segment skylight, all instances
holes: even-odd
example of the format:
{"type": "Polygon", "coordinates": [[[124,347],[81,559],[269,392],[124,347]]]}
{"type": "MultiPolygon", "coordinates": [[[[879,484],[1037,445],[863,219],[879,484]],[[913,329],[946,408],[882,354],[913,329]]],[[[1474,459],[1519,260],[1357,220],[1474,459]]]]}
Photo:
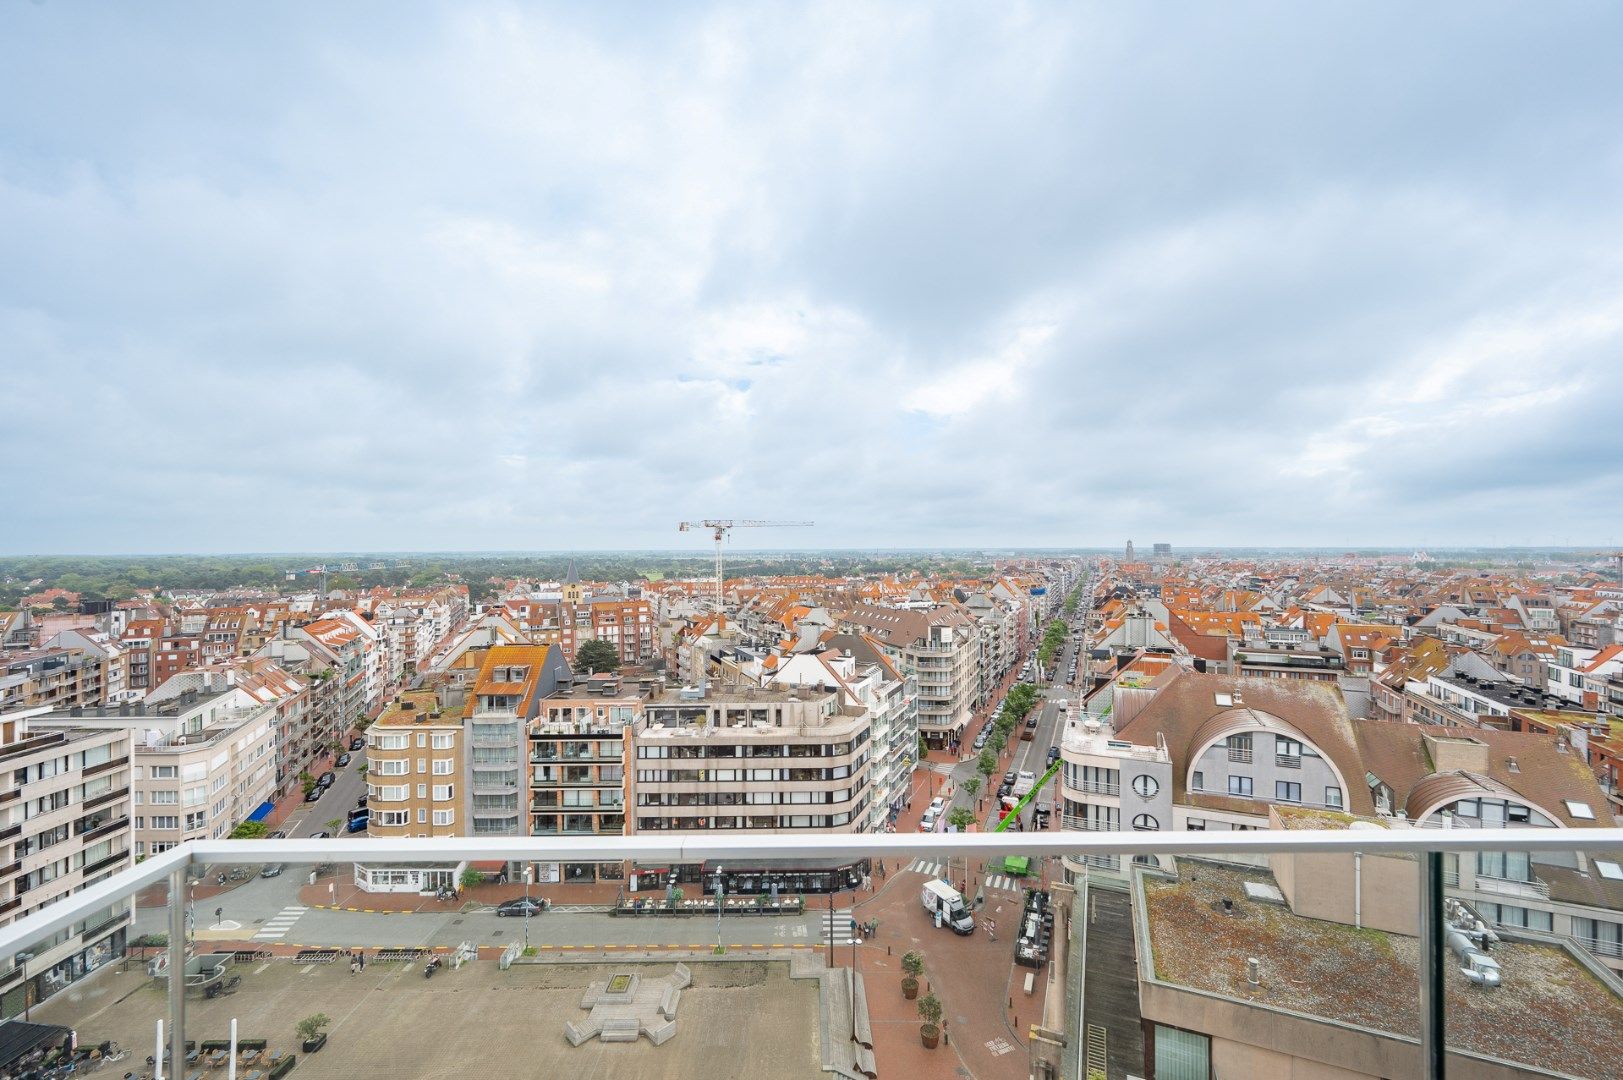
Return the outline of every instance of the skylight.
{"type": "Polygon", "coordinates": [[[1563,800],[1569,813],[1573,818],[1585,820],[1595,820],[1595,814],[1591,807],[1586,803],[1570,800],[1563,800]]]}
{"type": "Polygon", "coordinates": [[[1601,860],[1596,860],[1595,865],[1597,871],[1602,878],[1609,880],[1623,880],[1623,869],[1617,862],[1601,860]]]}

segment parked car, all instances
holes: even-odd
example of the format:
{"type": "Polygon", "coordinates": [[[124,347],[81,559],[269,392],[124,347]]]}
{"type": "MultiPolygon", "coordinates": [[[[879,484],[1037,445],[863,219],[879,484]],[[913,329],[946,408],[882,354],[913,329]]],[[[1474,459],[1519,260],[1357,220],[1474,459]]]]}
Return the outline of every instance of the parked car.
{"type": "Polygon", "coordinates": [[[348,749],[352,752],[356,752],[362,750],[365,744],[365,737],[357,736],[350,741],[348,749]]]}
{"type": "Polygon", "coordinates": [[[317,783],[305,796],[304,802],[314,802],[320,799],[324,795],[327,790],[327,786],[317,783]]]}
{"type": "Polygon", "coordinates": [[[943,811],[946,805],[943,797],[938,796],[933,798],[929,805],[928,811],[936,815],[940,815],[943,811]]]}
{"type": "Polygon", "coordinates": [[[271,863],[265,865],[260,872],[260,877],[265,878],[270,878],[278,876],[282,873],[284,868],[282,864],[276,863],[271,863]]]}
{"type": "Polygon", "coordinates": [[[267,839],[278,839],[287,837],[285,831],[281,830],[276,830],[267,834],[267,839]]]}
{"type": "Polygon", "coordinates": [[[340,753],[336,759],[335,766],[339,768],[345,767],[349,765],[352,759],[350,753],[340,753]]]}
{"type": "Polygon", "coordinates": [[[317,779],[317,785],[324,788],[332,785],[336,781],[336,776],[333,772],[329,771],[320,775],[317,779]]]}
{"type": "Polygon", "coordinates": [[[1012,770],[1005,773],[1003,779],[1003,784],[1012,787],[1016,778],[1016,773],[1012,770]]]}
{"type": "Polygon", "coordinates": [[[522,897],[503,902],[496,907],[495,914],[499,917],[537,915],[546,909],[546,902],[541,898],[528,898],[522,897]]]}
{"type": "Polygon", "coordinates": [[[368,828],[369,820],[369,813],[350,817],[346,826],[346,832],[353,833],[364,831],[368,828]]]}
{"type": "Polygon", "coordinates": [[[368,804],[369,794],[364,793],[358,797],[356,804],[357,807],[366,807],[368,804]]]}
{"type": "Polygon", "coordinates": [[[325,830],[320,830],[310,834],[310,838],[315,839],[331,838],[332,834],[325,830]]]}
{"type": "Polygon", "coordinates": [[[1047,759],[1047,764],[1052,765],[1060,756],[1060,748],[1057,746],[1052,746],[1048,748],[1047,759]]]}

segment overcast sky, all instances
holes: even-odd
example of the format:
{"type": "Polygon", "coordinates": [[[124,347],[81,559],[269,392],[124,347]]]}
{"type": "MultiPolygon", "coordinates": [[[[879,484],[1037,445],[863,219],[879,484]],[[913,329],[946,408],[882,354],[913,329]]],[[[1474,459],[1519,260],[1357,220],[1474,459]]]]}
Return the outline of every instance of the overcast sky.
{"type": "Polygon", "coordinates": [[[706,548],[676,521],[711,516],[814,519],[817,528],[738,534],[737,546],[1372,544],[1618,543],[1623,526],[1623,7],[1604,3],[953,5],[428,5],[6,4],[0,11],[0,488],[0,552],[706,548]]]}

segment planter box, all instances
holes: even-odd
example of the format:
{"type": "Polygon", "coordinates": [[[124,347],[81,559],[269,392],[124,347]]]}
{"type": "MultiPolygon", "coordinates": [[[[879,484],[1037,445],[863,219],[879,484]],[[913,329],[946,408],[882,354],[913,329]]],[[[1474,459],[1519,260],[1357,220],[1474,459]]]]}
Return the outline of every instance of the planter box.
{"type": "Polygon", "coordinates": [[[324,1045],[328,1037],[327,1033],[323,1032],[315,1038],[302,1041],[301,1046],[301,1050],[307,1054],[319,1051],[324,1045]]]}

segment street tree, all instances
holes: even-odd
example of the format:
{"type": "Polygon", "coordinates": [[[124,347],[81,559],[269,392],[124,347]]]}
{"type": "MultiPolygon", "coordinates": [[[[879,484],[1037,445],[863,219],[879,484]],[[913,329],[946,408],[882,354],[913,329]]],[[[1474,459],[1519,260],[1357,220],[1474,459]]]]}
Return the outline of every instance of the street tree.
{"type": "Polygon", "coordinates": [[[994,751],[989,748],[982,750],[977,761],[977,771],[988,780],[998,770],[998,757],[994,751]]]}
{"type": "Polygon", "coordinates": [[[575,652],[575,667],[591,673],[611,673],[618,670],[620,661],[618,652],[613,644],[605,640],[594,638],[586,641],[575,652]]]}

